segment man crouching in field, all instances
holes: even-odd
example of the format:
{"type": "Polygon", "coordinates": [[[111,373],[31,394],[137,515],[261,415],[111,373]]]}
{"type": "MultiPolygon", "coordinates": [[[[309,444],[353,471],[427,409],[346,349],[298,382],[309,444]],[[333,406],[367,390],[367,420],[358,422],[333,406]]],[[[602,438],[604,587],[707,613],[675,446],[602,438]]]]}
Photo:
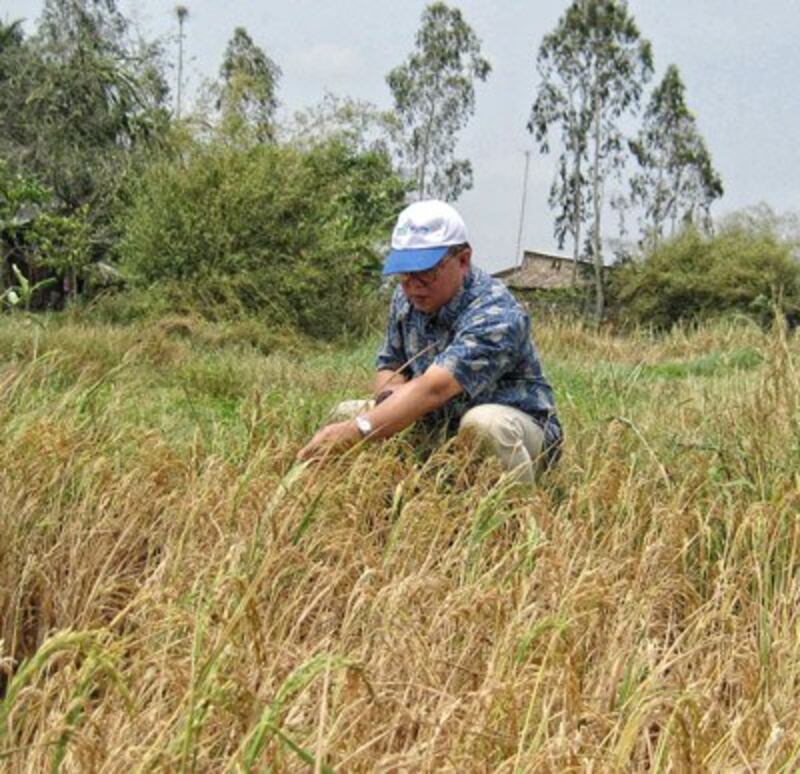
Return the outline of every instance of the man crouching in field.
{"type": "Polygon", "coordinates": [[[432,200],[411,204],[400,215],[392,236],[392,249],[385,262],[383,275],[400,274],[400,284],[393,295],[385,341],[378,353],[373,400],[344,402],[333,414],[341,420],[323,427],[299,453],[301,460],[348,448],[363,439],[385,439],[420,419],[451,432],[468,430],[487,441],[502,463],[519,481],[533,483],[537,472],[557,459],[562,437],[551,388],[545,378],[531,337],[529,317],[503,284],[471,265],[471,250],[463,220],[453,208],[443,202],[432,200]]]}

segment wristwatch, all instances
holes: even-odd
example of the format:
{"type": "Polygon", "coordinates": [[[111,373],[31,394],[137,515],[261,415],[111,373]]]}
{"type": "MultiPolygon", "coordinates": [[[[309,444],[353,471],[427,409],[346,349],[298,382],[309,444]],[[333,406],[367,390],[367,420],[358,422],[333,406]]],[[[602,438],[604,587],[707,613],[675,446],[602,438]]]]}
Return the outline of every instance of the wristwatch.
{"type": "Polygon", "coordinates": [[[372,424],[365,415],[357,415],[354,420],[362,438],[365,438],[373,432],[373,428],[372,424]]]}

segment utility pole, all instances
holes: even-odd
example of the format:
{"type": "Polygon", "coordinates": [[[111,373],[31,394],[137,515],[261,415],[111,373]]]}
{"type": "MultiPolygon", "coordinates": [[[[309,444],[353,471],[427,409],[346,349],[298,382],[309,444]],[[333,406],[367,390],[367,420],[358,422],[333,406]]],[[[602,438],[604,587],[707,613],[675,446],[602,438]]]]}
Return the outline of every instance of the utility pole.
{"type": "Polygon", "coordinates": [[[522,265],[522,259],[521,244],[525,211],[527,194],[529,166],[531,150],[525,150],[525,161],[523,186],[519,222],[515,258],[515,262],[518,267],[522,265]]]}
{"type": "Polygon", "coordinates": [[[177,5],[175,9],[179,25],[178,44],[178,57],[177,78],[176,101],[176,119],[179,120],[181,116],[182,84],[183,78],[183,43],[184,35],[183,30],[184,22],[188,15],[188,8],[183,5],[177,5]]]}

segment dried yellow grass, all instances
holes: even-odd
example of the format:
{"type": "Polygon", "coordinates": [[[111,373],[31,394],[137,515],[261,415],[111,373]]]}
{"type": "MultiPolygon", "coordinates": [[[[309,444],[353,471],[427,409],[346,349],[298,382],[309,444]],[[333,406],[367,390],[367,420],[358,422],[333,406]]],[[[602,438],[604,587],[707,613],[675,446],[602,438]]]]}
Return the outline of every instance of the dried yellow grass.
{"type": "Polygon", "coordinates": [[[217,346],[212,336],[169,325],[142,330],[55,325],[37,331],[9,320],[0,333],[0,767],[9,771],[250,771],[675,771],[794,771],[800,764],[800,714],[795,710],[800,667],[800,505],[797,346],[779,331],[764,333],[744,324],[710,327],[657,340],[643,334],[621,337],[551,321],[536,336],[559,395],[568,438],[564,459],[535,492],[508,486],[495,463],[456,443],[420,455],[411,434],[322,465],[293,469],[294,454],[334,400],[357,392],[368,377],[370,345],[353,354],[330,352],[288,357],[217,346]]]}

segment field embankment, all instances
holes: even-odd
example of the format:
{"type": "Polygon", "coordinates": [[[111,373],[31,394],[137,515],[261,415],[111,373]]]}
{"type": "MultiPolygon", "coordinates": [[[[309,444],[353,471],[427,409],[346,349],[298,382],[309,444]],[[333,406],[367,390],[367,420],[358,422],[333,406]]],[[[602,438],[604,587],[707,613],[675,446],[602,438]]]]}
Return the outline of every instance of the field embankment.
{"type": "Polygon", "coordinates": [[[333,349],[265,354],[222,327],[185,319],[129,328],[5,319],[0,326],[0,767],[11,771],[234,770],[338,771],[795,770],[800,764],[800,717],[796,711],[800,662],[800,383],[797,342],[741,322],[653,339],[643,335],[617,338],[556,322],[539,325],[536,337],[567,428],[562,464],[531,494],[497,483],[498,468],[469,449],[449,444],[426,457],[406,436],[297,473],[292,457],[337,399],[360,395],[369,381],[372,341],[347,352],[333,349]]]}

